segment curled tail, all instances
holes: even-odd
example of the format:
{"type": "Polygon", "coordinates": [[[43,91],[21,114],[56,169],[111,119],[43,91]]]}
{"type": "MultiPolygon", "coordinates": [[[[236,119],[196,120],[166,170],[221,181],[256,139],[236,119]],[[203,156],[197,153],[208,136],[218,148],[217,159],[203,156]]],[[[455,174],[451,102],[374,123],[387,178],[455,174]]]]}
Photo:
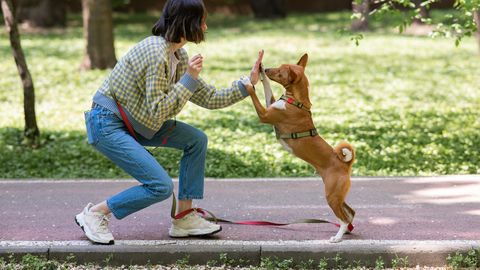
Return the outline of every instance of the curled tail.
{"type": "Polygon", "coordinates": [[[351,145],[349,143],[345,142],[340,142],[335,148],[335,152],[336,152],[339,159],[344,162],[350,165],[354,162],[355,158],[355,151],[351,145]]]}

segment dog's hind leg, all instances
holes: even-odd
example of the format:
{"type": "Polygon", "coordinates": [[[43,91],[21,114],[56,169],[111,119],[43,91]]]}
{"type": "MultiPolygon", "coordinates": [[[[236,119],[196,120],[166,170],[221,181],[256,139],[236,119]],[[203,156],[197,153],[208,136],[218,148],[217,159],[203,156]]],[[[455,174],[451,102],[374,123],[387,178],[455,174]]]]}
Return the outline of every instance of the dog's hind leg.
{"type": "Polygon", "coordinates": [[[348,176],[344,177],[336,175],[336,176],[325,178],[325,186],[326,198],[329,205],[337,217],[340,221],[340,227],[336,235],[330,238],[330,242],[339,242],[342,240],[342,236],[349,230],[349,225],[353,220],[355,212],[352,208],[345,203],[345,199],[350,187],[350,180],[348,176]]]}
{"type": "Polygon", "coordinates": [[[344,202],[343,205],[344,208],[347,213],[347,215],[350,219],[349,223],[352,223],[353,221],[353,219],[355,215],[355,210],[351,208],[348,204],[344,202]]]}
{"type": "Polygon", "coordinates": [[[331,197],[327,197],[327,201],[329,205],[332,209],[335,215],[339,218],[340,222],[340,227],[336,235],[330,238],[330,242],[339,242],[341,241],[343,236],[348,230],[349,225],[353,219],[347,209],[349,209],[343,205],[345,205],[345,204],[342,199],[337,197],[333,198],[331,197]]]}

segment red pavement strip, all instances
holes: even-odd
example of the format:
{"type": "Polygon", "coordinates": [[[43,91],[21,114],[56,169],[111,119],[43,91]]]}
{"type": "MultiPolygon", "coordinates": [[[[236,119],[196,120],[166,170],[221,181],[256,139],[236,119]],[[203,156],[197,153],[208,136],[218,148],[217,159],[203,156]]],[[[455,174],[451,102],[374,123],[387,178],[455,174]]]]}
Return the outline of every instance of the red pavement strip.
{"type": "MultiPolygon", "coordinates": [[[[443,246],[438,243],[450,243],[452,247],[478,247],[480,240],[480,174],[459,176],[421,177],[354,177],[347,201],[356,211],[353,234],[344,236],[345,241],[336,247],[363,245],[371,247],[388,245],[391,252],[393,246],[407,246],[412,243],[422,243],[426,245],[443,246]]],[[[89,245],[83,233],[74,222],[74,217],[89,202],[98,202],[137,183],[131,180],[11,180],[0,180],[0,252],[9,246],[22,246],[28,250],[29,245],[42,246],[85,246],[99,250],[104,247],[89,245]]],[[[220,218],[235,220],[267,220],[275,222],[287,222],[305,218],[318,218],[336,221],[325,200],[322,180],[318,178],[276,179],[206,179],[205,199],[193,201],[197,205],[214,213],[220,218]]],[[[330,224],[297,224],[284,227],[235,225],[223,224],[223,231],[206,241],[209,246],[230,241],[235,250],[235,245],[245,246],[262,240],[263,254],[267,254],[264,245],[280,246],[284,251],[296,246],[307,248],[328,246],[330,251],[335,245],[326,241],[336,233],[337,228],[330,224]]],[[[150,246],[156,243],[170,244],[189,243],[196,240],[173,240],[168,237],[169,217],[171,204],[169,200],[147,208],[122,220],[111,219],[110,227],[117,242],[117,249],[131,244],[133,240],[146,240],[135,246],[150,246]]]]}

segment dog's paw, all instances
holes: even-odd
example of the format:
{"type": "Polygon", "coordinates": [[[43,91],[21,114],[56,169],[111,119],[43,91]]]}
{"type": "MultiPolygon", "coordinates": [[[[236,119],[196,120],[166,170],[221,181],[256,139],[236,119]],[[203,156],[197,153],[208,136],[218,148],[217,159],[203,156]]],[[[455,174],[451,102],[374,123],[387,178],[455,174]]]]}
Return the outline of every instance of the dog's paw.
{"type": "Polygon", "coordinates": [[[342,241],[342,238],[340,237],[333,236],[335,237],[331,237],[329,240],[330,243],[338,243],[342,241]]]}

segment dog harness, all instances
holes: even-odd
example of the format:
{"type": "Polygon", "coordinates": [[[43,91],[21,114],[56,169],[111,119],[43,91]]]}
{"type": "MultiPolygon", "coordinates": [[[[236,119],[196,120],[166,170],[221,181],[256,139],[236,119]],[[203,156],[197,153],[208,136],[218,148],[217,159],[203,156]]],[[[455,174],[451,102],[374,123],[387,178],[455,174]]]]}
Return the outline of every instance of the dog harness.
{"type": "MultiPolygon", "coordinates": [[[[301,132],[289,133],[285,133],[283,134],[279,132],[277,128],[275,128],[276,138],[279,139],[295,139],[307,137],[313,137],[319,134],[316,128],[311,129],[307,131],[301,132]]],[[[311,111],[302,103],[297,101],[294,98],[290,97],[285,96],[287,95],[282,95],[279,100],[282,100],[298,108],[306,111],[310,113],[311,115],[311,111]]]]}
{"type": "Polygon", "coordinates": [[[304,104],[299,102],[292,98],[290,97],[285,96],[287,95],[282,95],[280,98],[280,100],[283,100],[288,103],[306,111],[310,113],[311,115],[311,111],[307,108],[306,108],[304,104]]]}

